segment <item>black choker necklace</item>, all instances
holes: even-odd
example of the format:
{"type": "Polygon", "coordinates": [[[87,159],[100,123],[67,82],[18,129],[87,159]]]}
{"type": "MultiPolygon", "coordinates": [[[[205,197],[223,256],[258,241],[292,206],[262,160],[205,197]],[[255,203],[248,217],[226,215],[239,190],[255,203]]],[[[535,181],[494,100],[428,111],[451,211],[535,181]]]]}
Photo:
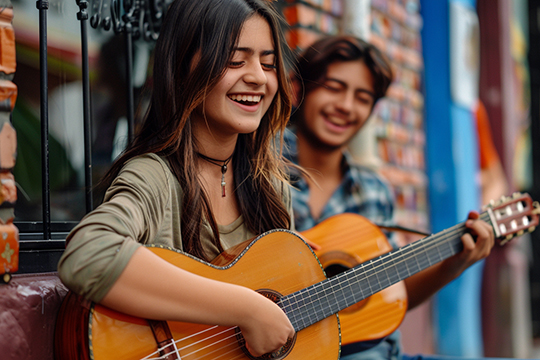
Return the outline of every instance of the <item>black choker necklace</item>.
{"type": "Polygon", "coordinates": [[[226,197],[225,188],[226,183],[225,180],[225,174],[227,170],[227,166],[230,161],[232,158],[234,153],[230,155],[227,159],[223,160],[214,159],[197,152],[197,155],[204,160],[205,160],[210,163],[221,167],[222,178],[221,181],[222,193],[222,197],[226,197]]]}

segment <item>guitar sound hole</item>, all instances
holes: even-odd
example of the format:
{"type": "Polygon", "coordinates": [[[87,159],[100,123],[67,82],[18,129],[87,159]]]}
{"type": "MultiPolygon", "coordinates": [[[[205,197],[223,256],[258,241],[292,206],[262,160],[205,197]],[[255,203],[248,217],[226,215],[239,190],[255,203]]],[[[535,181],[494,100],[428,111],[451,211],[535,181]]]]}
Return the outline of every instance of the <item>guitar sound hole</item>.
{"type": "Polygon", "coordinates": [[[339,274],[349,269],[350,268],[340,264],[333,264],[324,268],[326,275],[329,278],[339,274]]]}

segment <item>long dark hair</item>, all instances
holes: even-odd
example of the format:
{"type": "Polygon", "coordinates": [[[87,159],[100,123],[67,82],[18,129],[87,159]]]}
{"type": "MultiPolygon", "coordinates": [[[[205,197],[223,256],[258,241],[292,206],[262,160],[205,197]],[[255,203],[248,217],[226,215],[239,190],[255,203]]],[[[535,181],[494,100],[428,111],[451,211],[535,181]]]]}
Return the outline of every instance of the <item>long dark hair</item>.
{"type": "Polygon", "coordinates": [[[277,72],[279,87],[271,106],[264,116],[258,129],[252,133],[239,135],[234,155],[236,190],[241,212],[248,229],[257,234],[275,228],[290,228],[290,216],[282,201],[280,186],[275,185],[287,180],[281,159],[281,136],[289,118],[291,107],[291,85],[284,65],[289,52],[281,30],[282,20],[268,0],[175,0],[169,7],[155,48],[153,72],[153,86],[149,107],[142,125],[134,139],[109,171],[104,180],[105,186],[109,186],[126,161],[135,156],[146,153],[154,153],[166,157],[183,190],[183,209],[181,217],[182,240],[184,251],[201,258],[206,259],[200,240],[200,232],[203,219],[208,221],[214,233],[214,244],[222,251],[217,225],[207,196],[196,174],[196,157],[197,145],[192,132],[190,115],[203,101],[225,72],[245,21],[255,14],[262,16],[268,23],[271,29],[275,48],[277,72]]]}

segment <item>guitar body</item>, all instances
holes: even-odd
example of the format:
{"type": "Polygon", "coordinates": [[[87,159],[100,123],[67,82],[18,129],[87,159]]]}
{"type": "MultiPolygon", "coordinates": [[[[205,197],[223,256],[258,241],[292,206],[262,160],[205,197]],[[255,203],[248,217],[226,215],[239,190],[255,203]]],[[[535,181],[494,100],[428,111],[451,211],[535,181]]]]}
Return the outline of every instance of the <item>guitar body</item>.
{"type": "MultiPolygon", "coordinates": [[[[294,233],[284,230],[275,230],[267,233],[256,239],[241,246],[234,247],[221,255],[210,264],[170,249],[150,247],[152,251],[165,260],[182,269],[213,279],[245,286],[255,290],[270,290],[284,296],[326,279],[320,264],[309,247],[294,233]]],[[[85,304],[80,302],[78,296],[71,293],[64,302],[58,320],[55,338],[56,360],[90,359],[101,360],[143,359],[157,350],[156,341],[147,320],[126,315],[97,304],[85,304]]],[[[177,342],[176,346],[182,359],[249,359],[237,335],[236,329],[224,327],[175,322],[168,322],[173,337],[177,342]]],[[[332,315],[298,332],[293,346],[289,353],[277,358],[282,358],[286,356],[288,360],[319,359],[323,360],[338,359],[340,350],[340,334],[338,316],[332,315]]],[[[159,358],[157,354],[148,358],[159,358]]]]}
{"type": "MultiPolygon", "coordinates": [[[[307,239],[321,246],[321,250],[315,251],[329,278],[343,270],[349,269],[392,250],[391,246],[382,231],[363,216],[350,213],[346,213],[331,217],[312,228],[300,234],[307,239]]],[[[407,297],[405,284],[401,281],[377,293],[362,301],[339,312],[343,345],[364,341],[380,339],[389,335],[398,328],[403,320],[407,310],[407,297]]]]}
{"type": "MultiPolygon", "coordinates": [[[[400,324],[407,310],[407,297],[403,280],[462,251],[461,237],[467,230],[464,222],[393,251],[380,229],[363,217],[355,214],[340,214],[301,234],[323,247],[318,253],[320,261],[299,234],[285,230],[270,231],[253,240],[231,248],[219,256],[210,264],[171,249],[150,246],[151,251],[175,266],[205,277],[248,287],[276,301],[282,308],[297,331],[296,336],[276,353],[266,354],[260,359],[317,360],[338,359],[341,346],[339,314],[342,319],[343,343],[348,344],[383,338],[393,332],[400,324]],[[326,278],[323,267],[331,277],[326,278]]],[[[151,321],[126,315],[81,299],[69,292],[60,309],[55,332],[55,356],[57,360],[91,359],[100,360],[162,359],[166,360],[193,359],[254,359],[246,350],[238,328],[202,325],[178,322],[151,321]],[[158,354],[158,341],[163,355],[158,354]]],[[[510,198],[504,198],[480,214],[480,219],[492,225],[496,239],[503,243],[526,232],[532,232],[540,223],[540,205],[527,195],[516,193],[510,198]]]]}
{"type": "MultiPolygon", "coordinates": [[[[394,331],[402,321],[407,308],[406,290],[402,280],[462,251],[461,237],[467,230],[463,223],[454,226],[393,251],[379,228],[360,215],[342,214],[328,219],[314,228],[301,234],[323,247],[319,252],[321,263],[298,234],[285,230],[269,231],[252,241],[233,247],[219,256],[210,264],[173,250],[150,246],[151,251],[175,266],[205,277],[248,287],[276,301],[282,308],[297,331],[296,336],[276,353],[266,354],[260,359],[317,360],[338,359],[341,345],[340,324],[337,313],[341,314],[344,344],[380,339],[394,331]],[[335,276],[331,273],[336,269],[350,269],[335,276]],[[324,266],[331,277],[327,279],[323,270],[324,266]]],[[[246,350],[238,328],[202,325],[178,322],[157,322],[129,316],[89,302],[69,292],[60,309],[55,331],[55,356],[57,360],[90,359],[94,360],[153,359],[175,360],[184,359],[254,359],[246,350]],[[162,356],[158,352],[158,341],[161,345],[162,356]]],[[[480,219],[492,225],[496,238],[502,243],[535,229],[540,224],[540,205],[527,195],[516,193],[510,198],[504,198],[480,214],[480,219]]]]}

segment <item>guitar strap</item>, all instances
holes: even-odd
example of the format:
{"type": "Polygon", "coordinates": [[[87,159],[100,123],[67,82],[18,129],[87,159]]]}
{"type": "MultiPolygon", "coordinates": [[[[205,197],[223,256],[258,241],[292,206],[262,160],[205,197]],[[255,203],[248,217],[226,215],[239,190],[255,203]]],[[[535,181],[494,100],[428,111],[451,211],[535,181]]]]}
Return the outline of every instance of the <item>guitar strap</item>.
{"type": "Polygon", "coordinates": [[[155,338],[161,358],[167,360],[181,360],[180,355],[176,347],[176,345],[169,327],[167,321],[147,320],[155,338]]]}

